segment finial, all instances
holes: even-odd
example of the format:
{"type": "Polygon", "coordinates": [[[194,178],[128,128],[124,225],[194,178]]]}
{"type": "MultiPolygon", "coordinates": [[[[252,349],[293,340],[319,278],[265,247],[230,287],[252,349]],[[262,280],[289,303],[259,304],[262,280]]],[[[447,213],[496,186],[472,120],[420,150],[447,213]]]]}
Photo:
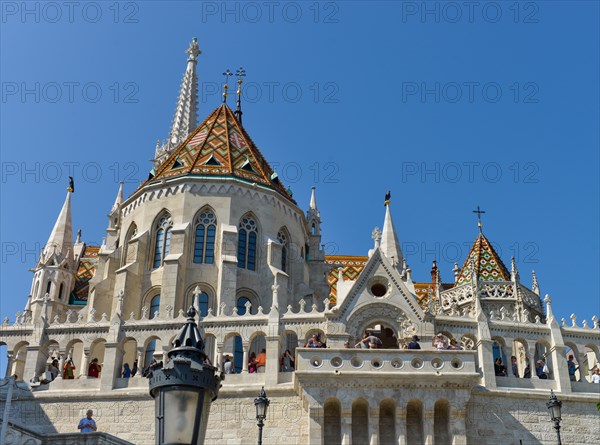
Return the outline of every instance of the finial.
{"type": "Polygon", "coordinates": [[[241,104],[242,88],[243,78],[247,75],[243,67],[241,67],[236,71],[237,83],[238,87],[236,92],[237,96],[237,105],[236,110],[234,113],[239,123],[242,124],[242,115],[241,104]]]}
{"type": "Polygon", "coordinates": [[[519,277],[518,271],[516,263],[514,256],[512,257],[511,258],[511,277],[512,281],[518,281],[519,277]]]}
{"type": "Polygon", "coordinates": [[[190,44],[189,48],[184,53],[189,54],[188,61],[196,61],[197,56],[202,53],[200,52],[198,42],[196,37],[194,37],[190,43],[190,44]]]}
{"type": "Polygon", "coordinates": [[[460,269],[457,262],[455,262],[452,270],[455,278],[455,282],[457,281],[460,274],[460,269]]]}
{"type": "Polygon", "coordinates": [[[482,229],[481,214],[486,213],[486,212],[481,210],[479,205],[478,207],[477,205],[477,210],[473,210],[473,213],[477,213],[478,222],[478,226],[480,233],[482,233],[482,229]]]}
{"type": "Polygon", "coordinates": [[[81,243],[82,230],[80,229],[78,229],[77,234],[76,242],[74,243],[78,244],[81,243]]]}
{"type": "Polygon", "coordinates": [[[540,290],[535,271],[533,269],[532,274],[532,290],[535,294],[539,295],[540,290]]]}
{"type": "Polygon", "coordinates": [[[385,206],[389,206],[391,201],[391,191],[388,191],[385,196],[384,205],[385,206]]]}
{"type": "Polygon", "coordinates": [[[69,176],[69,187],[68,185],[67,191],[73,193],[75,188],[74,185],[74,180],[72,176],[69,176]]]}
{"type": "Polygon", "coordinates": [[[222,95],[223,97],[223,103],[226,103],[228,94],[228,79],[234,74],[228,69],[222,74],[225,76],[222,95]]]}

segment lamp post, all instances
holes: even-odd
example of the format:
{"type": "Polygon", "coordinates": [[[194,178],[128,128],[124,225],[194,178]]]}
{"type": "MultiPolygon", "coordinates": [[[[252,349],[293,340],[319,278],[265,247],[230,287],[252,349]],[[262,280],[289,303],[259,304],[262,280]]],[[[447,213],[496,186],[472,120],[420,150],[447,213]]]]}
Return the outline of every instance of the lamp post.
{"type": "Polygon", "coordinates": [[[267,413],[267,410],[270,402],[266,395],[263,386],[261,390],[258,397],[254,401],[255,406],[256,410],[256,414],[257,424],[259,429],[258,438],[258,445],[262,445],[262,431],[267,413]]]}
{"type": "Polygon", "coordinates": [[[204,443],[210,406],[211,402],[217,398],[223,377],[216,368],[205,361],[204,344],[195,321],[196,310],[191,306],[187,311],[188,319],[173,342],[173,348],[168,353],[169,361],[164,367],[162,362],[152,366],[148,375],[150,394],[155,400],[155,428],[157,445],[173,445],[177,444],[200,445],[204,443]]]}
{"type": "Polygon", "coordinates": [[[551,394],[550,399],[546,404],[552,421],[554,422],[554,427],[556,431],[557,435],[558,445],[562,445],[560,433],[560,429],[561,413],[562,402],[558,400],[558,399],[551,389],[551,394]]]}

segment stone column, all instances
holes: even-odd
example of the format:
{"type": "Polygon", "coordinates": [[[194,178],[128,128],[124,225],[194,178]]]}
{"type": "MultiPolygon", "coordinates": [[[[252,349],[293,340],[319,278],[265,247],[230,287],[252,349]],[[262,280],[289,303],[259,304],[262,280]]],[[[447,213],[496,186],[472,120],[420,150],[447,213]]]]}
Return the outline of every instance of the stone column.
{"type": "Polygon", "coordinates": [[[406,445],[406,401],[402,400],[397,401],[395,422],[396,436],[398,440],[398,445],[406,445]]]}
{"type": "Polygon", "coordinates": [[[434,445],[434,407],[428,404],[423,404],[423,429],[424,445],[434,445]]]}
{"type": "Polygon", "coordinates": [[[379,407],[369,408],[368,425],[368,430],[370,438],[369,445],[379,445],[379,407]]]}
{"type": "Polygon", "coordinates": [[[564,394],[569,394],[572,392],[571,383],[569,376],[566,355],[566,346],[562,345],[555,345],[551,353],[552,361],[552,368],[550,366],[551,376],[556,382],[556,389],[564,394]]]}
{"type": "Polygon", "coordinates": [[[539,378],[536,373],[535,346],[531,347],[529,347],[529,353],[528,351],[529,359],[529,363],[531,374],[531,379],[539,379],[539,378]]]}
{"type": "Polygon", "coordinates": [[[32,377],[37,376],[42,372],[38,367],[38,363],[40,350],[40,346],[30,346],[26,347],[26,354],[23,375],[18,377],[25,381],[29,381],[32,377]]]}
{"type": "Polygon", "coordinates": [[[504,364],[506,368],[507,376],[507,377],[512,378],[516,378],[514,375],[512,371],[512,365],[511,356],[517,356],[514,346],[514,339],[510,338],[506,338],[504,339],[508,350],[509,344],[510,346],[510,352],[505,351],[507,363],[504,364]]]}
{"type": "Polygon", "coordinates": [[[113,389],[115,379],[121,376],[121,362],[118,355],[122,353],[118,343],[111,343],[107,342],[105,345],[104,364],[100,378],[100,387],[101,391],[108,391],[113,389]]]}
{"type": "MultiPolygon", "coordinates": [[[[587,382],[586,378],[587,376],[586,372],[585,371],[584,364],[587,360],[587,357],[585,353],[575,353],[575,351],[573,351],[573,355],[576,356],[578,369],[580,378],[579,379],[580,382],[587,382]]],[[[589,365],[588,368],[589,370],[589,365]]]]}
{"type": "Polygon", "coordinates": [[[81,363],[82,363],[80,370],[79,377],[84,379],[87,378],[88,374],[90,350],[84,348],[83,350],[81,363]]]}
{"type": "Polygon", "coordinates": [[[12,371],[14,357],[14,353],[12,351],[8,351],[10,352],[7,352],[7,365],[5,374],[5,378],[7,378],[13,375],[13,369],[12,371]]]}
{"type": "Polygon", "coordinates": [[[351,415],[351,411],[345,410],[342,406],[341,411],[341,420],[340,418],[341,426],[341,445],[351,445],[351,433],[352,427],[351,422],[352,418],[351,415]]]}
{"type": "Polygon", "coordinates": [[[63,377],[64,368],[66,353],[66,351],[60,351],[58,352],[59,366],[59,372],[56,379],[62,379],[63,377]]]}
{"type": "Polygon", "coordinates": [[[250,342],[244,342],[242,343],[243,351],[242,365],[242,369],[241,373],[248,373],[248,351],[250,346],[250,342]]]}
{"type": "Polygon", "coordinates": [[[482,380],[483,380],[482,385],[489,389],[496,389],[496,381],[494,369],[493,346],[493,340],[489,339],[480,339],[477,344],[478,358],[478,366],[483,375],[482,380]]]}
{"type": "MultiPolygon", "coordinates": [[[[451,404],[449,408],[449,432],[452,439],[452,445],[467,445],[466,413],[466,408],[460,408],[451,404]]],[[[459,404],[458,406],[464,407],[467,401],[461,399],[457,401],[459,404]]]]}
{"type": "Polygon", "coordinates": [[[224,343],[222,342],[217,342],[216,344],[217,354],[215,366],[216,366],[218,370],[223,371],[222,367],[223,361],[223,353],[224,343]]]}
{"type": "Polygon", "coordinates": [[[143,378],[142,372],[143,370],[143,365],[146,366],[146,364],[142,364],[143,353],[143,349],[137,348],[137,357],[138,367],[138,371],[135,377],[133,378],[143,378]]]}
{"type": "Polygon", "coordinates": [[[323,433],[324,415],[323,408],[317,405],[318,406],[311,406],[308,408],[309,414],[309,445],[323,445],[323,433]]]}
{"type": "Polygon", "coordinates": [[[266,336],[266,358],[265,381],[265,386],[269,386],[276,385],[278,380],[279,372],[279,352],[280,348],[279,341],[279,337],[275,335],[276,336],[266,336]]]}

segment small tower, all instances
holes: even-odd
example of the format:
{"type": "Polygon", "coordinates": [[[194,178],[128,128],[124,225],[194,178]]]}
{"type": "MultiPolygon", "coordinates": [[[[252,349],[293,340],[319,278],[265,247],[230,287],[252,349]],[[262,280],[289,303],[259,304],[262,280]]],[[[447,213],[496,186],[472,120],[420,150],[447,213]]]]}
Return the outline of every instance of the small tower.
{"type": "Polygon", "coordinates": [[[187,62],[186,70],[182,81],[174,118],[168,141],[162,145],[157,144],[155,155],[155,165],[161,164],[177,146],[197,127],[198,103],[198,79],[196,71],[197,58],[201,53],[198,43],[197,38],[193,38],[188,48],[185,53],[189,55],[187,62]]]}
{"type": "Polygon", "coordinates": [[[380,245],[380,250],[395,266],[399,266],[403,264],[403,256],[400,244],[393,223],[390,211],[390,202],[391,194],[389,191],[385,197],[384,204],[386,208],[384,221],[380,245]]]}
{"type": "Polygon", "coordinates": [[[107,230],[106,245],[109,250],[114,250],[118,247],[121,225],[121,212],[123,201],[123,182],[121,182],[119,186],[118,192],[113,205],[108,215],[109,222],[107,230]]]}
{"type": "Polygon", "coordinates": [[[47,242],[33,271],[34,275],[28,306],[32,313],[33,320],[39,319],[46,294],[48,295],[48,316],[51,320],[55,315],[62,313],[64,308],[68,304],[70,293],[74,286],[76,267],[74,257],[72,231],[71,204],[71,189],[68,190],[64,203],[47,242]]]}
{"type": "Polygon", "coordinates": [[[306,258],[310,260],[324,260],[324,252],[321,246],[321,236],[320,223],[321,225],[320,213],[317,207],[316,196],[316,189],[313,185],[311,192],[311,196],[308,210],[306,214],[306,217],[309,229],[309,236],[308,243],[306,247],[306,258]]]}

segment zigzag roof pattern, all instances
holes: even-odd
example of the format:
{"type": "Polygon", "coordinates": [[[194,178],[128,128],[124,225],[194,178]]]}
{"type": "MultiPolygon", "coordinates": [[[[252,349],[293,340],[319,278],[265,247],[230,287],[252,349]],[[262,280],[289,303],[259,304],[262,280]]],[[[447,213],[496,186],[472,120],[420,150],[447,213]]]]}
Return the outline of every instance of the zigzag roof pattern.
{"type": "Polygon", "coordinates": [[[281,183],[276,175],[243,127],[239,124],[232,111],[226,104],[222,104],[213,111],[157,168],[155,174],[148,179],[143,185],[159,182],[163,180],[185,176],[206,176],[235,177],[250,183],[257,183],[275,190],[288,200],[296,204],[291,195],[281,183]]]}
{"type": "Polygon", "coordinates": [[[477,281],[510,281],[510,273],[489,241],[482,233],[479,233],[463,265],[456,283],[457,286],[466,283],[470,281],[473,273],[475,274],[477,281]],[[473,263],[475,267],[474,271],[472,267],[473,263]]]}

